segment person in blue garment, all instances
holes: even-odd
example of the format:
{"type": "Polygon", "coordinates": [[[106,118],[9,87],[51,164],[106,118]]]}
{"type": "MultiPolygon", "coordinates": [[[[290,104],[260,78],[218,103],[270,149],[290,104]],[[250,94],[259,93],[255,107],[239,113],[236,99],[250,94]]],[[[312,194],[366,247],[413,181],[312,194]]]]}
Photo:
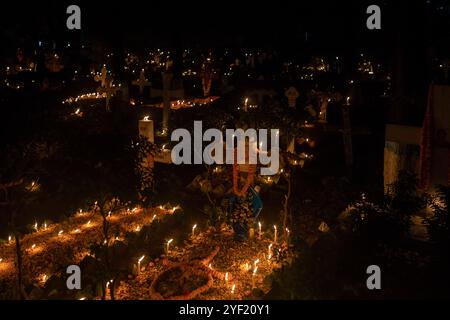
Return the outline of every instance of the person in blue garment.
{"type": "Polygon", "coordinates": [[[230,199],[230,220],[234,230],[235,236],[235,240],[240,241],[244,241],[248,239],[249,235],[249,231],[253,226],[257,217],[262,209],[262,202],[259,193],[259,187],[253,187],[256,165],[248,164],[248,152],[246,152],[246,164],[237,164],[237,160],[233,165],[233,193],[230,199]]]}

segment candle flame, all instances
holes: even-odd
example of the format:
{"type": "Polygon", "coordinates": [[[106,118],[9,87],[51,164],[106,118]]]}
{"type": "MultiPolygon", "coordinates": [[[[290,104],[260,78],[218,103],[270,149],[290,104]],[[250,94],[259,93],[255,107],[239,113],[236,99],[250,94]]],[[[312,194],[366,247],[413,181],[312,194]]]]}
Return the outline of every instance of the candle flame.
{"type": "Polygon", "coordinates": [[[236,286],[236,284],[233,284],[231,291],[232,294],[234,294],[236,286]]]}
{"type": "Polygon", "coordinates": [[[258,266],[256,266],[253,271],[253,276],[256,275],[258,268],[258,266]]]}

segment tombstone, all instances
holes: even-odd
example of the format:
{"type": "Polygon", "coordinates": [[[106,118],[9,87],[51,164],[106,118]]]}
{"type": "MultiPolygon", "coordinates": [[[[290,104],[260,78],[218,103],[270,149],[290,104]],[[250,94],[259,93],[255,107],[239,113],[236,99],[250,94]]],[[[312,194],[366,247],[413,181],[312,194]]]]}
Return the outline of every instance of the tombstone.
{"type": "Polygon", "coordinates": [[[143,96],[144,90],[146,86],[151,86],[151,82],[148,81],[145,77],[145,72],[143,68],[140,73],[140,75],[139,79],[132,81],[132,84],[136,86],[139,86],[139,93],[141,98],[143,98],[143,96]]]}
{"type": "Polygon", "coordinates": [[[388,187],[394,183],[397,179],[400,171],[405,170],[418,174],[419,172],[419,163],[421,128],[419,127],[405,126],[401,125],[387,124],[385,134],[384,163],[384,170],[383,174],[384,178],[384,186],[385,192],[388,192],[388,187]]]}
{"type": "Polygon", "coordinates": [[[153,120],[149,119],[149,117],[144,117],[143,119],[139,120],[139,126],[138,124],[139,131],[139,135],[142,136],[146,137],[147,139],[150,143],[154,143],[154,125],[153,120]]]}
{"type": "Polygon", "coordinates": [[[163,87],[162,90],[158,89],[151,88],[151,96],[154,97],[158,97],[158,96],[163,98],[163,117],[162,132],[162,136],[167,136],[169,127],[170,107],[171,108],[170,102],[170,98],[181,99],[184,97],[184,88],[174,89],[172,88],[172,84],[173,74],[168,72],[162,72],[163,87]]]}
{"type": "Polygon", "coordinates": [[[296,104],[296,101],[299,96],[299,93],[295,87],[292,86],[285,91],[285,96],[287,97],[288,101],[288,106],[292,108],[295,108],[296,104]]]}
{"type": "MultiPolygon", "coordinates": [[[[148,142],[152,143],[153,145],[154,141],[154,129],[153,120],[149,119],[149,117],[147,116],[140,120],[139,119],[138,128],[139,132],[139,136],[142,136],[146,138],[148,142]]],[[[153,154],[149,153],[142,161],[142,166],[145,168],[149,169],[153,169],[155,160],[153,154]]]]}
{"type": "MultiPolygon", "coordinates": [[[[145,117],[139,121],[138,127],[139,129],[139,135],[145,137],[152,145],[155,141],[154,136],[154,122],[149,117],[145,117]]],[[[170,149],[165,149],[165,148],[154,155],[149,154],[145,160],[144,166],[147,166],[153,168],[154,166],[154,162],[165,163],[171,163],[171,153],[170,149]]]]}

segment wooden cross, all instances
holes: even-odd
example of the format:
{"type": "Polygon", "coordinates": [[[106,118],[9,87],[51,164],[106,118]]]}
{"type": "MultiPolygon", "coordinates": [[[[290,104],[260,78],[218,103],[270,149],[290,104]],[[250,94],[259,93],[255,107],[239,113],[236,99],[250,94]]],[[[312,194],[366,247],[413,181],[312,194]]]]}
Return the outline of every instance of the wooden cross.
{"type": "Polygon", "coordinates": [[[132,81],[132,84],[138,86],[139,86],[139,92],[141,97],[143,96],[143,92],[145,87],[147,86],[151,86],[151,82],[149,82],[145,77],[145,73],[143,68],[140,73],[140,76],[138,80],[136,80],[132,81]]]}
{"type": "Polygon", "coordinates": [[[112,80],[109,79],[105,81],[105,86],[103,87],[99,87],[96,91],[100,94],[104,94],[106,99],[106,110],[109,111],[110,111],[110,100],[113,95],[120,89],[112,85],[112,80]]]}
{"type": "Polygon", "coordinates": [[[95,75],[94,80],[97,82],[101,82],[101,87],[105,87],[106,86],[107,78],[108,78],[106,66],[104,64],[103,66],[100,75],[95,75]]]}
{"type": "Polygon", "coordinates": [[[184,98],[184,88],[178,89],[172,89],[172,84],[173,74],[168,72],[162,72],[163,88],[162,90],[156,89],[151,88],[151,97],[163,97],[163,115],[162,136],[166,136],[168,134],[169,124],[170,109],[171,109],[170,99],[174,98],[175,99],[180,99],[184,98]]]}

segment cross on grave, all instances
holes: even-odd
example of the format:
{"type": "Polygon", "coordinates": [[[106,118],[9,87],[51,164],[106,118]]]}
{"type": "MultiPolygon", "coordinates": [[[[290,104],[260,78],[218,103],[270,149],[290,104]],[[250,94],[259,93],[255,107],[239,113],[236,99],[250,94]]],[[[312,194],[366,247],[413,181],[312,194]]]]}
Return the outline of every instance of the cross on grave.
{"type": "Polygon", "coordinates": [[[106,66],[104,64],[101,70],[101,74],[99,75],[95,75],[94,80],[97,82],[101,82],[101,87],[105,87],[106,86],[107,78],[108,78],[106,66]]]}
{"type": "Polygon", "coordinates": [[[145,73],[143,68],[140,73],[140,76],[138,80],[136,80],[132,81],[132,84],[136,86],[139,86],[139,92],[141,97],[143,96],[143,92],[146,86],[151,86],[151,82],[149,82],[145,77],[145,73]]]}
{"type": "Polygon", "coordinates": [[[184,97],[184,88],[176,89],[172,89],[172,84],[173,74],[168,72],[162,72],[163,88],[162,90],[156,89],[151,88],[151,97],[163,97],[163,117],[162,132],[162,136],[166,136],[168,134],[169,124],[170,108],[171,110],[170,100],[171,98],[180,99],[184,97]]]}
{"type": "Polygon", "coordinates": [[[291,86],[290,88],[285,91],[285,95],[287,98],[289,107],[294,108],[295,108],[296,104],[296,101],[299,96],[299,93],[295,87],[291,86]]]}
{"type": "Polygon", "coordinates": [[[105,81],[105,85],[106,86],[97,88],[97,92],[100,94],[104,94],[106,99],[106,109],[109,113],[110,109],[110,100],[113,95],[118,91],[120,90],[120,89],[112,85],[112,80],[108,79],[105,81]]]}

